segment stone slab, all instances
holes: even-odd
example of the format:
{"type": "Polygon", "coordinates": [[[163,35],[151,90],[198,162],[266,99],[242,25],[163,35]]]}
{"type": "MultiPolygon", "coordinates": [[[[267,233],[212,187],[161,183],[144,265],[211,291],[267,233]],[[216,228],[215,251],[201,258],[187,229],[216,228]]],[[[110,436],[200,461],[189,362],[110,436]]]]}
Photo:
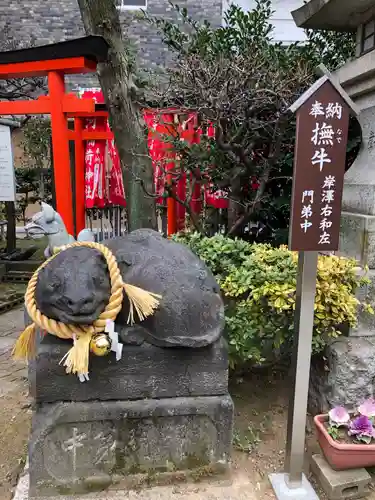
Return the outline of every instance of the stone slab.
{"type": "Polygon", "coordinates": [[[358,118],[361,126],[362,142],[359,152],[353,164],[345,174],[345,178],[342,205],[342,209],[346,212],[352,212],[360,214],[375,215],[375,166],[374,162],[375,156],[375,150],[373,142],[375,109],[373,95],[371,95],[369,100],[365,95],[356,102],[361,108],[361,112],[358,118]]]}
{"type": "Polygon", "coordinates": [[[340,254],[347,257],[352,258],[358,261],[359,265],[363,267],[367,265],[372,269],[375,268],[375,216],[348,212],[343,211],[341,215],[340,238],[339,246],[340,254]]]}
{"type": "Polygon", "coordinates": [[[364,498],[370,493],[369,486],[371,478],[367,471],[363,468],[340,471],[334,471],[323,456],[319,454],[312,455],[311,464],[311,470],[327,495],[329,500],[353,499],[364,498]]]}
{"type": "Polygon", "coordinates": [[[312,360],[310,376],[309,399],[309,409],[312,414],[325,413],[335,406],[344,406],[350,409],[355,408],[366,399],[373,396],[375,389],[375,337],[340,337],[329,345],[326,349],[324,357],[316,357],[312,360]]]}
{"type": "MultiPolygon", "coordinates": [[[[348,335],[352,337],[366,337],[375,336],[375,315],[372,315],[363,310],[360,306],[358,309],[358,323],[356,327],[348,329],[348,335]]],[[[370,269],[366,274],[366,276],[370,282],[361,286],[356,292],[356,296],[361,302],[365,302],[371,305],[375,311],[375,270],[370,269]]],[[[363,275],[363,270],[358,270],[359,274],[363,275]]]]}
{"type": "Polygon", "coordinates": [[[308,481],[305,475],[303,475],[301,487],[297,488],[290,488],[287,483],[288,474],[283,473],[278,474],[272,474],[269,476],[271,484],[273,488],[275,495],[278,500],[319,500],[319,498],[311,485],[308,481]]]}
{"type": "Polygon", "coordinates": [[[30,392],[37,403],[48,403],[62,401],[119,400],[134,400],[138,399],[222,395],[227,394],[228,380],[228,365],[227,344],[223,338],[208,347],[196,349],[170,348],[160,348],[145,342],[140,345],[124,345],[122,359],[116,363],[114,352],[105,357],[90,356],[90,381],[82,384],[76,376],[66,374],[64,367],[59,364],[61,359],[71,347],[72,343],[47,334],[39,346],[36,360],[29,363],[30,392]]]}
{"type": "MultiPolygon", "coordinates": [[[[359,305],[357,308],[357,325],[353,327],[346,323],[340,326],[340,330],[343,335],[351,337],[370,337],[375,336],[375,314],[370,314],[359,305]]],[[[365,276],[369,282],[362,285],[355,292],[355,297],[362,303],[370,304],[375,311],[375,269],[370,269],[367,271],[358,266],[357,271],[358,278],[365,276]]]]}
{"type": "Polygon", "coordinates": [[[105,489],[139,474],[150,476],[157,474],[206,469],[225,470],[229,464],[231,451],[233,416],[233,404],[230,396],[175,398],[155,400],[60,403],[40,406],[34,416],[29,447],[30,475],[30,495],[38,498],[44,495],[82,493],[105,489]]]}

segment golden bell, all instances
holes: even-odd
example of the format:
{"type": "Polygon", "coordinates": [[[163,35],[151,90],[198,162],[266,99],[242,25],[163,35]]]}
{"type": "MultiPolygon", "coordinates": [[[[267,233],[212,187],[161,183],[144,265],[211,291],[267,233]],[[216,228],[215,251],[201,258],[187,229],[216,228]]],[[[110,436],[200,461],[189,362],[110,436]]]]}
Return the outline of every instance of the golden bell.
{"type": "Polygon", "coordinates": [[[109,354],[111,350],[111,341],[108,335],[100,333],[101,334],[94,334],[90,342],[90,351],[97,356],[104,356],[109,354]]]}

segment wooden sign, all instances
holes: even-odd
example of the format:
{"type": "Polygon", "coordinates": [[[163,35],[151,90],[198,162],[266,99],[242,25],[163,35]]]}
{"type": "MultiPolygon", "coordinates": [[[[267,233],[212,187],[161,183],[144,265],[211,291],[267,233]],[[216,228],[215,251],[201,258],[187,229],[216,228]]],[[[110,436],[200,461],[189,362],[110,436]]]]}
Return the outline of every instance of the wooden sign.
{"type": "Polygon", "coordinates": [[[15,176],[14,171],[12,150],[10,129],[8,126],[0,124],[0,201],[11,202],[15,201],[16,190],[15,187],[15,176]]]}
{"type": "Polygon", "coordinates": [[[297,113],[297,124],[289,246],[291,250],[299,252],[294,328],[294,339],[291,371],[293,375],[288,413],[287,440],[285,459],[285,473],[271,475],[270,479],[278,499],[290,497],[295,499],[297,488],[301,493],[300,498],[319,499],[303,473],[305,458],[305,432],[314,321],[314,307],[316,291],[318,258],[319,252],[337,250],[339,237],[341,206],[345,167],[349,114],[358,115],[358,110],[350,98],[325,69],[320,67],[324,75],[290,107],[290,111],[297,113]]]}
{"type": "Polygon", "coordinates": [[[289,248],[294,251],[334,251],[338,249],[342,197],[345,169],[348,128],[351,109],[345,99],[328,77],[324,77],[308,91],[290,109],[297,112],[297,123],[293,181],[292,202],[290,224],[289,248]]]}

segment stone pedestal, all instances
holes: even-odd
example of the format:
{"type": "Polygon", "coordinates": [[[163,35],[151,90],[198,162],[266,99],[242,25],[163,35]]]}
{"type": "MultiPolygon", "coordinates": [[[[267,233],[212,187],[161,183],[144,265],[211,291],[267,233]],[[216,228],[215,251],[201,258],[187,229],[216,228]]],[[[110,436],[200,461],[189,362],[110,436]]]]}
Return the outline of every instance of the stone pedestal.
{"type": "MultiPolygon", "coordinates": [[[[356,328],[343,328],[344,334],[327,347],[324,359],[320,356],[312,360],[310,383],[309,408],[312,413],[326,413],[334,406],[344,406],[356,408],[364,399],[375,396],[375,317],[365,312],[360,310],[358,314],[358,324],[356,328]]],[[[363,266],[370,266],[367,276],[370,282],[357,290],[357,296],[360,300],[370,303],[375,309],[375,216],[343,212],[342,219],[340,250],[341,255],[357,259],[360,268],[358,272],[363,273],[363,266]]]]}
{"type": "Polygon", "coordinates": [[[211,396],[226,395],[228,391],[228,365],[227,344],[223,338],[208,347],[196,349],[176,348],[160,348],[145,342],[140,345],[124,345],[122,359],[117,362],[113,353],[104,357],[90,356],[90,381],[82,384],[76,376],[66,375],[64,368],[58,364],[71,347],[71,343],[48,334],[39,345],[37,357],[29,366],[29,374],[30,392],[37,403],[51,403],[64,401],[129,400],[199,396],[211,396]]]}
{"type": "Polygon", "coordinates": [[[30,470],[30,497],[37,498],[45,495],[68,494],[103,489],[110,486],[123,487],[133,478],[146,477],[149,482],[155,475],[223,471],[229,466],[232,436],[233,404],[227,389],[227,346],[223,338],[209,347],[197,349],[163,349],[144,343],[140,345],[124,345],[123,358],[117,363],[113,354],[103,358],[91,357],[89,382],[80,383],[76,376],[66,375],[59,361],[71,344],[47,335],[39,346],[36,361],[30,364],[30,385],[36,404],[29,450],[30,470]]]}

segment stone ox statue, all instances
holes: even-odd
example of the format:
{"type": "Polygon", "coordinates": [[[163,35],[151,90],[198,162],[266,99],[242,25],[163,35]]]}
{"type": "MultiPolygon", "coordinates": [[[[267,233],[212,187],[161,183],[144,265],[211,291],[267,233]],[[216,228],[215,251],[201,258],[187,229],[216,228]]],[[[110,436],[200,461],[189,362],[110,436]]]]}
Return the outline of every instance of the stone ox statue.
{"type": "MultiPolygon", "coordinates": [[[[122,309],[117,317],[115,326],[122,343],[127,344],[147,342],[162,347],[185,347],[196,348],[206,346],[216,341],[222,334],[224,327],[224,307],[219,287],[212,274],[205,264],[186,247],[164,238],[157,232],[146,229],[139,229],[125,236],[103,242],[116,257],[124,282],[137,286],[162,296],[159,308],[154,315],[139,323],[132,326],[127,325],[128,311],[128,303],[125,297],[122,309]]],[[[47,316],[65,323],[82,324],[91,324],[106,307],[110,294],[110,281],[106,262],[99,251],[85,247],[74,247],[59,254],[40,272],[36,290],[36,302],[41,312],[47,316]]],[[[71,242],[71,238],[63,228],[62,219],[55,213],[53,220],[61,229],[59,234],[70,240],[65,242],[61,236],[58,246],[71,242]]],[[[48,226],[43,226],[39,221],[38,228],[46,227],[46,233],[49,239],[49,250],[55,246],[56,232],[48,233],[48,226]]],[[[46,212],[46,205],[42,206],[42,214],[46,212]]],[[[84,233],[85,238],[91,237],[89,233],[84,233]]],[[[49,206],[47,212],[51,215],[49,206]]],[[[41,214],[38,220],[43,219],[41,214]]]]}
{"type": "MultiPolygon", "coordinates": [[[[44,253],[45,257],[49,258],[52,254],[53,248],[65,245],[75,241],[74,237],[68,233],[61,217],[50,205],[42,202],[41,205],[42,210],[33,216],[32,221],[25,226],[25,230],[28,235],[36,239],[47,235],[49,244],[44,253]]],[[[77,238],[77,241],[94,241],[94,235],[89,229],[85,229],[80,232],[77,238]]]]}

